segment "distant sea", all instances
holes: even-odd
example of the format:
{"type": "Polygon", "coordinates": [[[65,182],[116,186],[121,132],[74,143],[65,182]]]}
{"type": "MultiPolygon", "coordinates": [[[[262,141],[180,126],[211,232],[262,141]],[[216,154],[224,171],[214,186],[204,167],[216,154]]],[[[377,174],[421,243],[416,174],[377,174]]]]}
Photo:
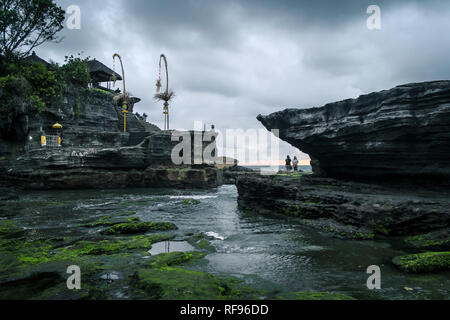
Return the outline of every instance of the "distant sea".
{"type": "MultiPolygon", "coordinates": [[[[264,171],[285,171],[287,167],[283,166],[278,166],[278,169],[273,170],[271,166],[244,166],[247,168],[257,171],[263,170],[264,171]]],[[[310,166],[298,166],[298,169],[308,173],[312,172],[312,167],[310,166]]]]}

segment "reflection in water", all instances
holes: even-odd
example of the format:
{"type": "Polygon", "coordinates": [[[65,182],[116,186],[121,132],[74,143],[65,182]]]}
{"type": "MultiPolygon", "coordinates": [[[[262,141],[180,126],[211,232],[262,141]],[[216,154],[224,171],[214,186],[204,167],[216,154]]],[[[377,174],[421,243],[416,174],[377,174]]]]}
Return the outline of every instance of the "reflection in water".
{"type": "Polygon", "coordinates": [[[148,251],[151,255],[155,255],[163,253],[178,252],[183,252],[194,251],[195,249],[188,242],[184,241],[167,241],[163,242],[160,242],[152,245],[152,249],[148,251]]]}

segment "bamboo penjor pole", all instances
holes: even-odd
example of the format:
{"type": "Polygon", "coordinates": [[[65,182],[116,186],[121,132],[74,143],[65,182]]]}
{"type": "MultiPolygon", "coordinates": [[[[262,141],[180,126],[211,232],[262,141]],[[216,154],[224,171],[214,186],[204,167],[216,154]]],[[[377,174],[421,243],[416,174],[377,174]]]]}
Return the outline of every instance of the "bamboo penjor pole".
{"type": "Polygon", "coordinates": [[[122,60],[120,55],[116,53],[113,56],[113,61],[114,63],[116,56],[119,60],[121,65],[123,84],[123,100],[122,111],[124,115],[124,132],[126,132],[126,115],[128,112],[128,96],[126,90],[126,85],[124,69],[122,60]]]}

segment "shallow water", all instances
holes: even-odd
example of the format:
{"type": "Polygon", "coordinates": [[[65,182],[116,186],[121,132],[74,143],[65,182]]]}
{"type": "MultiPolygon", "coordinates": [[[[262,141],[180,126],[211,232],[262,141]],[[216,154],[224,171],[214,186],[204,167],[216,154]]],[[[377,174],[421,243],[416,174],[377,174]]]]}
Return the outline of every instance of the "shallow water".
{"type": "MultiPolygon", "coordinates": [[[[450,299],[450,272],[431,275],[411,275],[402,273],[390,263],[394,256],[405,254],[402,250],[394,248],[389,242],[340,240],[332,237],[328,234],[302,225],[298,219],[279,215],[263,216],[239,210],[237,204],[237,189],[233,186],[225,186],[208,191],[153,189],[87,191],[54,191],[30,192],[22,195],[20,200],[8,202],[0,211],[0,219],[13,219],[37,238],[48,237],[79,237],[84,239],[98,236],[99,229],[80,228],[78,224],[96,220],[104,216],[134,212],[144,221],[165,221],[174,223],[180,228],[176,232],[180,241],[187,234],[206,233],[217,250],[191,267],[195,269],[219,275],[230,275],[240,278],[250,285],[263,289],[286,291],[327,291],[344,293],[359,299],[450,299]],[[366,286],[368,275],[365,270],[371,265],[378,265],[381,269],[381,290],[369,291],[366,286]],[[199,200],[200,204],[188,205],[182,201],[188,198],[199,200]]],[[[185,243],[170,241],[171,251],[191,249],[185,243]]],[[[165,252],[167,243],[153,245],[151,254],[165,252]]]]}

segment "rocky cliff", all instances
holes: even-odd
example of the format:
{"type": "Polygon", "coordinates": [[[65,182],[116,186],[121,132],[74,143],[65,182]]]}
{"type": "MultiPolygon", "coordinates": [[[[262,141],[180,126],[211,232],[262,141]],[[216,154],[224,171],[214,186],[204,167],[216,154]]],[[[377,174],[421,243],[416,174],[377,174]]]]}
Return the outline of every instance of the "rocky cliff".
{"type": "Polygon", "coordinates": [[[41,135],[60,135],[63,140],[63,146],[74,148],[114,148],[137,145],[152,133],[161,133],[160,129],[148,123],[136,115],[131,113],[127,117],[127,132],[123,132],[123,115],[120,108],[116,106],[113,100],[114,95],[110,92],[97,89],[77,89],[66,87],[61,101],[50,106],[38,115],[36,110],[19,98],[14,99],[15,105],[10,108],[14,111],[9,118],[0,118],[0,166],[10,166],[19,157],[34,149],[41,149],[40,140],[41,135]],[[63,125],[63,129],[56,133],[51,126],[57,122],[63,125]]]}
{"type": "MultiPolygon", "coordinates": [[[[117,107],[113,100],[114,95],[107,91],[96,89],[73,90],[68,87],[65,91],[62,101],[47,108],[44,112],[37,114],[34,109],[18,100],[12,108],[11,118],[0,121],[0,184],[31,189],[54,189],[152,187],[203,188],[216,187],[219,183],[218,171],[211,165],[185,165],[177,166],[172,163],[172,150],[180,141],[172,141],[172,135],[163,133],[159,128],[147,122],[145,118],[133,113],[127,114],[127,132],[123,132],[123,116],[121,108],[117,107]],[[50,144],[41,147],[41,136],[47,136],[47,141],[59,137],[63,138],[61,146],[50,144]],[[58,121],[64,128],[56,130],[51,127],[58,121]]],[[[194,132],[186,132],[194,143],[194,132]]],[[[202,147],[210,146],[212,142],[205,142],[202,147]]]]}
{"type": "Polygon", "coordinates": [[[319,108],[305,109],[289,109],[266,116],[258,116],[258,120],[269,130],[280,129],[280,138],[311,156],[314,172],[336,178],[381,178],[404,177],[416,179],[429,177],[448,180],[450,176],[450,81],[436,81],[403,85],[392,89],[361,96],[357,98],[329,104],[319,108]]]}
{"type": "MultiPolygon", "coordinates": [[[[216,169],[213,165],[202,164],[198,165],[191,164],[175,165],[172,161],[172,150],[180,141],[173,141],[170,134],[152,132],[139,145],[108,147],[99,145],[88,147],[73,147],[65,146],[58,148],[34,148],[24,153],[7,166],[4,172],[0,173],[0,181],[9,185],[31,189],[68,189],[146,187],[206,188],[217,187],[221,182],[221,171],[216,169]]],[[[190,132],[192,140],[196,132],[190,132]]]]}

